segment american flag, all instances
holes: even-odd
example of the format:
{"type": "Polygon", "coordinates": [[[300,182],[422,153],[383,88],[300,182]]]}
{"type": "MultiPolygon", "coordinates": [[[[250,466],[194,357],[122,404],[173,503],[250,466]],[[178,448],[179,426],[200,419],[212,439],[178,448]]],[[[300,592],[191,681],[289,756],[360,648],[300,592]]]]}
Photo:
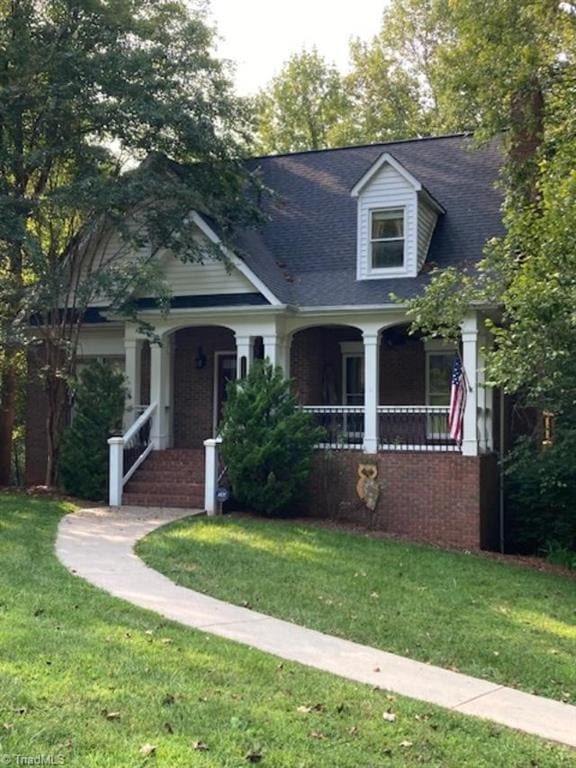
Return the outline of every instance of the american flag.
{"type": "Polygon", "coordinates": [[[465,375],[460,357],[457,353],[454,357],[451,381],[451,388],[450,407],[448,423],[450,438],[458,443],[462,443],[463,419],[466,402],[466,388],[465,375]]]}

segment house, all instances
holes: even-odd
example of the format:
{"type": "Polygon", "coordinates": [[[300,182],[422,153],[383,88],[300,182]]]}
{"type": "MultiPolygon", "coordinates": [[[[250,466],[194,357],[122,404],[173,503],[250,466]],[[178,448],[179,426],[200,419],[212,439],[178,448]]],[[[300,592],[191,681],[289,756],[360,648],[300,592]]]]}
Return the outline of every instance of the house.
{"type": "MultiPolygon", "coordinates": [[[[260,230],[239,234],[229,271],[220,260],[208,260],[202,265],[181,262],[168,253],[162,254],[165,272],[173,291],[172,311],[163,318],[152,300],[140,299],[141,313],[154,325],[162,344],[150,344],[130,327],[96,312],[99,322],[87,324],[82,333],[81,358],[106,358],[125,368],[131,392],[126,428],[138,418],[136,426],[116,451],[125,450],[126,459],[117,472],[130,476],[123,490],[124,503],[196,506],[204,504],[204,441],[216,436],[228,379],[246,375],[255,358],[266,357],[289,375],[301,404],[325,427],[326,437],[315,458],[306,505],[312,514],[365,521],[367,514],[355,491],[361,464],[375,464],[383,488],[371,523],[392,533],[463,547],[490,546],[495,531],[499,395],[483,385],[483,311],[472,308],[462,324],[461,352],[468,385],[461,444],[450,440],[447,425],[454,346],[409,335],[401,299],[411,298],[426,288],[432,267],[474,267],[488,239],[502,232],[500,195],[494,186],[502,159],[497,145],[476,149],[465,134],[259,158],[249,161],[276,195],[269,205],[270,221],[260,230]]],[[[38,407],[29,407],[27,482],[42,482],[45,451],[38,407]]],[[[208,241],[219,242],[209,222],[194,213],[198,231],[208,241]]]]}

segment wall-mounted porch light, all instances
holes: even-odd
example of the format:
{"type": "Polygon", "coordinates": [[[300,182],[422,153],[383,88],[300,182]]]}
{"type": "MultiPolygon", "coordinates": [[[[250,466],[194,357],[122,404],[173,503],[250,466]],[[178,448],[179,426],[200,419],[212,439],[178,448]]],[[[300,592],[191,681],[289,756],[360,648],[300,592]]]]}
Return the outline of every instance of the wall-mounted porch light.
{"type": "Polygon", "coordinates": [[[200,370],[206,367],[207,362],[207,358],[201,346],[199,346],[198,349],[197,354],[195,358],[195,363],[196,369],[200,370]]]}

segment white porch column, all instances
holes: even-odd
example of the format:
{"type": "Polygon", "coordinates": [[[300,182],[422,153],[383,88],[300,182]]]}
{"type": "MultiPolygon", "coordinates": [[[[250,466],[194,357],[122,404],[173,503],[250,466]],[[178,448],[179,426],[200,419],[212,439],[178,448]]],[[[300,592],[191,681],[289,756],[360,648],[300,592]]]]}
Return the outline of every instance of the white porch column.
{"type": "Polygon", "coordinates": [[[249,373],[253,363],[254,357],[254,337],[236,334],[237,364],[237,372],[238,378],[242,378],[249,373]]]}
{"type": "Polygon", "coordinates": [[[124,345],[125,349],[125,373],[130,398],[125,413],[125,427],[128,428],[133,422],[137,416],[135,410],[141,403],[141,367],[142,341],[135,339],[125,339],[124,345]]]}
{"type": "Polygon", "coordinates": [[[268,359],[273,366],[280,366],[288,378],[289,374],[289,362],[290,344],[286,337],[276,334],[263,337],[264,345],[264,357],[268,359]]]}
{"type": "Polygon", "coordinates": [[[379,402],[379,360],[380,340],[379,333],[363,332],[365,378],[365,397],[364,434],[364,453],[377,454],[379,441],[378,430],[378,415],[377,410],[379,402]]]}
{"type": "Polygon", "coordinates": [[[466,376],[467,396],[463,422],[463,430],[462,451],[463,455],[472,456],[477,456],[479,452],[478,425],[478,321],[477,313],[473,313],[466,317],[461,324],[462,334],[462,346],[463,350],[462,359],[464,371],[466,376]]]}
{"type": "Polygon", "coordinates": [[[153,417],[151,439],[155,450],[162,450],[169,447],[171,438],[171,411],[170,413],[172,382],[172,336],[164,336],[161,344],[151,344],[150,402],[157,403],[157,408],[153,417]]]}
{"type": "Polygon", "coordinates": [[[219,447],[222,442],[221,438],[212,438],[204,441],[205,451],[205,499],[204,504],[206,513],[210,516],[216,515],[218,511],[218,505],[216,499],[216,495],[218,482],[219,454],[219,447]]]}
{"type": "Polygon", "coordinates": [[[494,392],[492,387],[486,386],[486,364],[484,348],[488,346],[491,340],[489,335],[485,330],[479,334],[478,362],[478,423],[480,446],[481,451],[492,451],[494,446],[493,426],[494,412],[494,392]]]}

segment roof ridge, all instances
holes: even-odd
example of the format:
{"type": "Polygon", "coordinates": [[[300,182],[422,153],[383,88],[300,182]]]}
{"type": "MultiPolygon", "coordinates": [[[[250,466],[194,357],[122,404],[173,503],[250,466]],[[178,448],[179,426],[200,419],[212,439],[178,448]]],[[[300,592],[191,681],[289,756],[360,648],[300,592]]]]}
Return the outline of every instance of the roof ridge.
{"type": "Polygon", "coordinates": [[[275,159],[285,157],[316,154],[374,147],[386,146],[419,142],[468,137],[473,135],[473,131],[464,131],[455,133],[416,137],[405,139],[400,139],[349,145],[337,147],[294,151],[274,154],[269,154],[250,156],[245,157],[246,161],[254,160],[275,159]]]}

